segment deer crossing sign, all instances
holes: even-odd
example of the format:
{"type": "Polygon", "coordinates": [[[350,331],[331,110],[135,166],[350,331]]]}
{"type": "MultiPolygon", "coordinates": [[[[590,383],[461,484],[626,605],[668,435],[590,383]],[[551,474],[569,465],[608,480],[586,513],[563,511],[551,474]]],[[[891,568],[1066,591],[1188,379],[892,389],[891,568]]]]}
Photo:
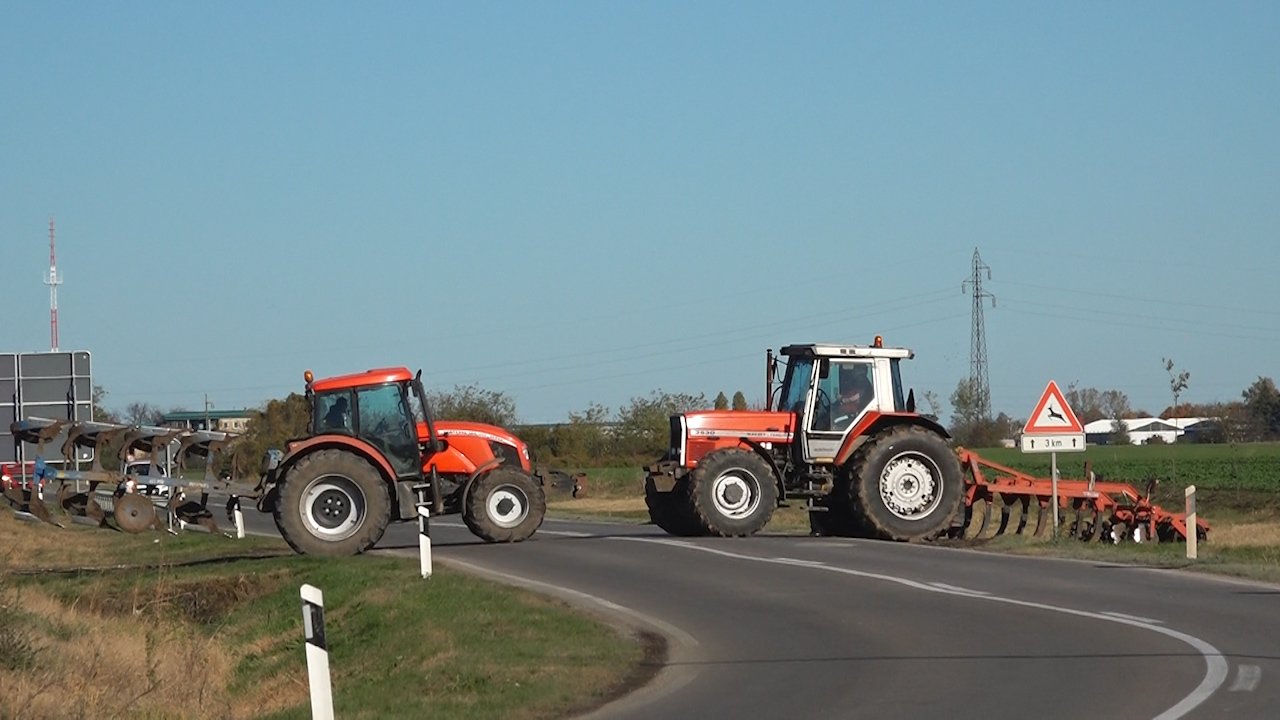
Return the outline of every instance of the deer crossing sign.
{"type": "Polygon", "coordinates": [[[1063,452],[1084,451],[1086,447],[1083,427],[1055,382],[1050,380],[1045,390],[1023,429],[1021,439],[1021,452],[1063,452]]]}

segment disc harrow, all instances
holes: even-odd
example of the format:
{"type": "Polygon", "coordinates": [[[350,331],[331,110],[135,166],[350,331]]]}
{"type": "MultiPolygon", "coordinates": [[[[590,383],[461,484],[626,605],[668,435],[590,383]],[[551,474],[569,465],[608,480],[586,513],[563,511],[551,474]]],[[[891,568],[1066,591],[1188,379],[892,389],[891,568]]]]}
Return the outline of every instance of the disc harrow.
{"type": "MultiPolygon", "coordinates": [[[[1188,531],[1186,514],[1169,512],[1150,501],[1156,482],[1151,480],[1142,494],[1129,483],[1096,480],[1086,464],[1085,479],[1059,479],[1057,484],[1058,502],[1057,510],[1060,533],[1087,542],[1097,541],[1118,542],[1129,538],[1139,541],[1185,542],[1188,531]]],[[[1053,479],[1037,477],[988,460],[971,451],[960,449],[958,455],[966,474],[965,506],[961,524],[952,528],[951,537],[971,539],[987,539],[1008,533],[1025,534],[1029,529],[1036,538],[1049,535],[1053,526],[1053,479]],[[993,515],[996,507],[1001,511],[998,518],[993,515]],[[1034,509],[1036,517],[1032,526],[1031,514],[1034,509]]],[[[1197,540],[1206,540],[1210,527],[1204,520],[1196,518],[1197,540]]]]}
{"type": "Polygon", "coordinates": [[[43,500],[44,491],[55,489],[56,504],[72,522],[115,528],[125,533],[139,533],[151,529],[172,529],[195,526],[216,534],[220,531],[208,506],[211,489],[230,495],[229,509],[241,498],[255,496],[249,485],[219,478],[216,471],[238,437],[224,432],[34,418],[23,419],[10,425],[16,440],[37,445],[33,475],[16,478],[4,491],[5,498],[17,509],[42,521],[61,526],[43,500]],[[59,467],[47,460],[46,446],[65,432],[59,467]],[[158,466],[166,451],[175,448],[173,476],[160,473],[158,466]],[[151,458],[145,475],[131,470],[128,459],[144,454],[151,458]],[[203,476],[197,480],[187,479],[190,461],[198,458],[203,461],[203,476]],[[82,448],[92,449],[91,468],[82,469],[78,457],[82,448]],[[103,459],[114,453],[122,470],[104,469],[103,459]],[[143,487],[168,489],[151,497],[141,493],[143,487]]]}

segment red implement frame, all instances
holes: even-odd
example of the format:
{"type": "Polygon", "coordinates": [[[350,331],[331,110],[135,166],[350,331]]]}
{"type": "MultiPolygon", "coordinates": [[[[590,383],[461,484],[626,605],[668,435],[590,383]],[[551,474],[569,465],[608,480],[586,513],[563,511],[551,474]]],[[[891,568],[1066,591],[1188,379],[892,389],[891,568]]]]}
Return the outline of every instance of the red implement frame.
{"type": "MultiPolygon", "coordinates": [[[[1187,535],[1186,514],[1171,513],[1152,503],[1149,498],[1155,482],[1151,480],[1144,495],[1128,483],[1060,478],[1058,482],[1059,510],[1072,509],[1075,521],[1067,526],[1071,534],[1085,540],[1096,540],[1104,528],[1114,531],[1139,531],[1149,539],[1163,541],[1185,541],[1187,535]]],[[[971,451],[959,448],[958,456],[966,472],[966,518],[978,536],[984,532],[997,496],[1004,504],[1000,526],[994,534],[1003,534],[1008,526],[1011,508],[1020,505],[1023,516],[1014,531],[1021,533],[1026,523],[1031,501],[1035,500],[1040,510],[1034,534],[1043,535],[1053,522],[1044,520],[1052,501],[1052,480],[1033,476],[986,459],[971,451]],[[984,515],[974,515],[980,506],[984,515]]],[[[1196,518],[1198,538],[1206,538],[1210,527],[1205,521],[1196,518]]],[[[1086,476],[1092,477],[1086,466],[1086,476]]]]}

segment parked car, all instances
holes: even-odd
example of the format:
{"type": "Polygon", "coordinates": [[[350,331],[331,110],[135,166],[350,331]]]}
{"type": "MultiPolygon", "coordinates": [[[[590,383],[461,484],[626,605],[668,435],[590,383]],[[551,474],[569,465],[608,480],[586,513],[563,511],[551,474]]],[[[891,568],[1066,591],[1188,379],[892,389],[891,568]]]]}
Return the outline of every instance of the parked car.
{"type": "MultiPolygon", "coordinates": [[[[168,498],[171,491],[170,485],[160,483],[149,483],[137,481],[133,487],[133,491],[146,496],[168,498]]],[[[126,473],[133,478],[145,478],[150,476],[152,466],[149,460],[129,461],[126,466],[126,473]]],[[[164,465],[156,464],[155,468],[159,477],[166,477],[164,465]]]]}

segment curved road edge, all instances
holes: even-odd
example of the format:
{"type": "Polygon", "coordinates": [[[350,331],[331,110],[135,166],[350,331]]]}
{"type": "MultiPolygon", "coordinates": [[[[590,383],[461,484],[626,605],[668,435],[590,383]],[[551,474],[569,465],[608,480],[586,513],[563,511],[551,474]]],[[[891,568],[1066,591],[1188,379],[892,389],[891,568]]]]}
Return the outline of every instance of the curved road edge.
{"type": "Polygon", "coordinates": [[[638,636],[656,638],[661,644],[660,662],[653,671],[628,678],[619,690],[621,694],[571,716],[575,720],[601,720],[616,713],[642,706],[684,687],[696,677],[696,671],[690,670],[689,662],[696,659],[699,643],[691,634],[663,620],[597,596],[454,559],[438,558],[440,563],[473,575],[504,584],[523,588],[540,594],[557,598],[597,615],[611,624],[638,636]],[[679,670],[673,667],[672,662],[681,665],[679,670]]]}

